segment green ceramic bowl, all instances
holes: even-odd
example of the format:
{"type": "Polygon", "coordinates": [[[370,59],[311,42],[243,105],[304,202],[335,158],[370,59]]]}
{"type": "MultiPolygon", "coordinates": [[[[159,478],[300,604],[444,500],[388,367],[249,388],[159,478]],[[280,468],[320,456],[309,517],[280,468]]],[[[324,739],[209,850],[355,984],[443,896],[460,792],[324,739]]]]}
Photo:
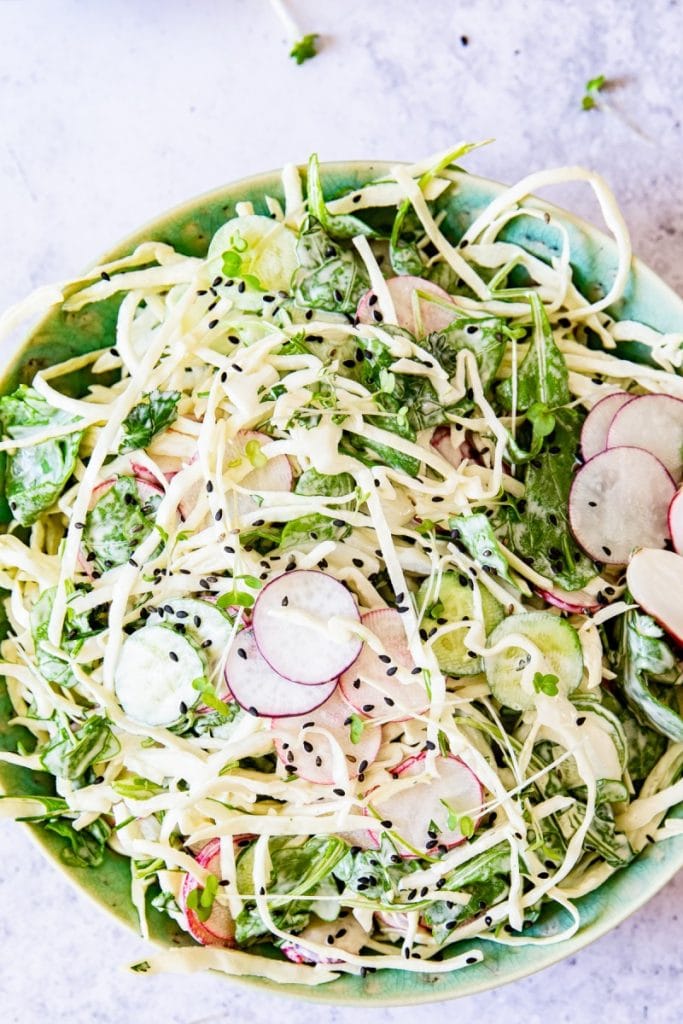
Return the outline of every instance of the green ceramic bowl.
{"type": "MultiPolygon", "coordinates": [[[[486,955],[481,963],[450,974],[429,975],[387,970],[366,977],[342,976],[333,983],[314,989],[301,986],[282,987],[258,977],[243,978],[242,983],[312,1000],[342,1004],[385,1005],[415,1004],[471,994],[524,977],[573,954],[614,927],[652,897],[683,865],[683,835],[650,848],[596,891],[578,901],[582,925],[575,937],[552,945],[507,947],[484,941],[480,944],[486,955]]],[[[146,239],[166,241],[185,254],[203,255],[215,230],[234,213],[236,201],[251,200],[257,211],[265,213],[264,195],[283,198],[278,171],[239,181],[192,200],[143,227],[106,254],[106,260],[122,256],[146,239]]],[[[52,312],[39,324],[6,368],[0,386],[3,394],[32,379],[37,369],[90,350],[112,345],[118,300],[113,298],[75,313],[52,312]]],[[[127,859],[110,852],[99,869],[66,868],[60,857],[63,839],[28,825],[47,857],[66,871],[71,882],[135,930],[138,920],[129,896],[129,868],[127,859]]],[[[616,265],[616,251],[613,242],[592,226],[538,200],[569,233],[575,282],[592,299],[606,293],[616,265]]],[[[661,331],[682,330],[683,302],[650,270],[636,260],[625,294],[614,313],[620,317],[641,321],[661,331]]],[[[456,242],[474,217],[504,187],[491,181],[464,174],[439,204],[447,213],[442,229],[456,242]]],[[[561,241],[557,228],[537,218],[519,217],[506,226],[504,234],[544,260],[559,254],[561,241]]],[[[387,171],[389,164],[358,161],[324,165],[323,178],[327,198],[358,187],[387,171]]],[[[51,777],[4,764],[0,766],[0,788],[7,794],[52,793],[51,777]]],[[[152,909],[149,928],[154,941],[165,946],[187,944],[189,938],[167,918],[152,909]]],[[[15,751],[23,731],[6,725],[12,711],[0,679],[0,749],[15,751]]],[[[550,934],[562,924],[561,913],[548,911],[531,933],[550,934]]],[[[626,357],[646,361],[647,349],[635,343],[619,346],[626,357]]],[[[76,375],[67,384],[76,393],[80,381],[76,375]]],[[[676,811],[683,818],[683,803],[676,811]]]]}

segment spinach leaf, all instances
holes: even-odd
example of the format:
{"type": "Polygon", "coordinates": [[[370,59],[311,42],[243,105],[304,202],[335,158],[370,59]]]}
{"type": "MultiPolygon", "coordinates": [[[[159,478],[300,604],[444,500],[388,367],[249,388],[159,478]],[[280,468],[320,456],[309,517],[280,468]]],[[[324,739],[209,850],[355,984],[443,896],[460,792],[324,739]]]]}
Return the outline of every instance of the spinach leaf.
{"type": "MultiPolygon", "coordinates": [[[[14,517],[21,525],[28,526],[55,503],[73,472],[83,432],[74,427],[73,433],[16,450],[8,455],[5,476],[5,493],[14,517]]],[[[17,440],[26,438],[50,428],[79,423],[77,418],[48,404],[33,388],[21,385],[13,394],[0,398],[0,423],[4,436],[17,440]]]]}
{"type": "Polygon", "coordinates": [[[652,684],[658,682],[672,683],[678,679],[679,673],[671,650],[662,638],[662,631],[650,617],[630,610],[622,617],[619,656],[619,683],[629,705],[639,719],[665,736],[677,742],[683,742],[683,719],[679,713],[656,694],[652,684]]]}
{"type": "Polygon", "coordinates": [[[443,331],[431,334],[423,343],[423,347],[435,357],[451,378],[455,374],[458,354],[465,349],[471,351],[475,357],[481,382],[485,391],[494,378],[504,354],[508,339],[517,335],[518,331],[512,331],[502,319],[493,317],[484,319],[478,318],[459,317],[443,331]]]}
{"type": "Polygon", "coordinates": [[[371,286],[364,264],[355,250],[333,241],[317,220],[310,218],[299,236],[297,244],[297,255],[299,266],[292,277],[296,304],[302,306],[354,315],[361,297],[371,286]]]}
{"type": "Polygon", "coordinates": [[[580,550],[573,539],[568,520],[568,497],[574,470],[581,420],[580,414],[576,410],[564,409],[555,413],[555,427],[549,438],[551,444],[528,464],[525,482],[525,495],[509,517],[509,541],[514,550],[540,573],[555,581],[562,588],[571,591],[579,589],[598,574],[596,567],[580,550]]]}
{"type": "MultiPolygon", "coordinates": [[[[612,809],[608,803],[598,805],[586,835],[585,847],[598,853],[612,867],[621,867],[630,862],[635,855],[625,835],[617,830],[612,809]]],[[[564,837],[568,840],[575,834],[585,818],[586,808],[582,802],[577,801],[570,807],[556,816],[564,837]]]]}
{"type": "MultiPolygon", "coordinates": [[[[403,453],[387,444],[374,441],[356,434],[350,434],[344,433],[340,447],[340,451],[357,459],[367,466],[384,465],[402,472],[411,477],[417,477],[420,470],[420,463],[417,459],[403,453]]],[[[415,440],[413,431],[408,431],[408,440],[415,440]]],[[[386,423],[382,421],[376,425],[389,429],[386,423]]],[[[405,437],[392,423],[395,428],[391,431],[405,437]]]]}
{"type": "MultiPolygon", "coordinates": [[[[69,687],[75,685],[76,680],[67,661],[59,657],[50,650],[48,630],[56,589],[53,587],[44,592],[32,610],[30,617],[31,631],[37,665],[41,674],[46,681],[69,687]]],[[[66,611],[60,648],[68,655],[75,656],[82,646],[85,639],[98,631],[91,627],[88,614],[75,612],[71,604],[67,603],[66,611]]]]}
{"type": "MultiPolygon", "coordinates": [[[[295,898],[322,892],[325,896],[338,896],[337,889],[329,885],[331,872],[345,855],[348,848],[344,841],[335,836],[313,836],[304,842],[290,837],[274,837],[269,840],[271,871],[267,887],[271,898],[269,906],[272,915],[279,927],[292,931],[300,931],[308,924],[313,906],[310,902],[295,898]],[[272,897],[282,896],[281,900],[272,897]]],[[[239,944],[249,944],[269,934],[254,903],[248,900],[243,910],[236,919],[236,938],[239,944]]],[[[254,892],[253,866],[254,860],[254,845],[244,849],[237,862],[237,881],[239,892],[248,894],[254,892]]]]}
{"type": "Polygon", "coordinates": [[[122,423],[122,439],[119,448],[119,453],[146,448],[154,437],[174,422],[177,416],[177,406],[181,396],[177,391],[164,392],[156,390],[145,395],[142,401],[133,408],[122,423]]]}
{"type": "Polygon", "coordinates": [[[82,867],[98,867],[103,863],[106,844],[111,832],[110,826],[100,817],[84,829],[75,830],[70,820],[65,818],[60,818],[53,821],[45,822],[43,828],[62,836],[67,839],[68,845],[62,849],[61,854],[62,859],[71,866],[82,867]]]}
{"type": "MultiPolygon", "coordinates": [[[[341,539],[350,532],[349,528],[334,521],[332,517],[321,514],[310,514],[290,521],[283,527],[280,542],[281,548],[297,547],[312,541],[333,540],[341,539]]],[[[347,473],[331,475],[317,473],[314,469],[309,469],[298,478],[295,487],[295,493],[311,496],[336,496],[353,494],[355,487],[353,477],[347,473]]]]}
{"type": "Polygon", "coordinates": [[[517,586],[510,575],[508,563],[498,543],[488,518],[482,512],[470,515],[453,517],[449,521],[450,529],[454,531],[456,538],[463,546],[471,557],[477,561],[486,571],[491,572],[512,585],[517,586]]]}
{"type": "Polygon", "coordinates": [[[313,469],[309,469],[299,476],[294,489],[295,493],[310,496],[332,496],[336,497],[353,494],[356,486],[353,477],[348,473],[332,474],[322,474],[313,469]]]}
{"type": "MultiPolygon", "coordinates": [[[[571,399],[568,383],[568,371],[564,357],[556,345],[548,318],[543,305],[537,294],[532,292],[529,296],[532,316],[532,337],[529,349],[517,372],[517,410],[527,410],[535,403],[540,403],[548,409],[555,409],[568,403],[571,399]]],[[[512,379],[507,379],[498,386],[497,395],[506,410],[512,410],[512,379]]]]}
{"type": "Polygon", "coordinates": [[[420,866],[418,860],[406,860],[399,857],[393,844],[383,835],[379,850],[349,849],[345,856],[334,868],[334,875],[344,886],[346,892],[362,895],[365,899],[374,900],[390,906],[401,900],[396,898],[399,882],[406,875],[418,870],[420,866]]]}
{"type": "Polygon", "coordinates": [[[424,910],[423,916],[437,942],[445,942],[458,921],[471,918],[497,903],[506,896],[509,886],[510,852],[506,844],[499,844],[451,872],[446,878],[446,888],[468,893],[471,899],[465,904],[455,904],[446,897],[433,903],[424,910]]]}
{"type": "Polygon", "coordinates": [[[602,703],[618,717],[621,723],[627,744],[627,762],[626,766],[630,779],[635,783],[643,781],[664,753],[668,744],[667,738],[659,732],[640,722],[636,716],[613,694],[603,688],[602,703]]]}
{"type": "Polygon", "coordinates": [[[127,562],[154,527],[154,516],[162,495],[141,496],[135,478],[131,476],[120,476],[87,514],[83,534],[83,546],[90,559],[90,563],[99,572],[127,562]]]}
{"type": "Polygon", "coordinates": [[[80,780],[93,764],[110,760],[120,752],[120,743],[112,732],[109,721],[102,716],[93,716],[75,733],[65,726],[61,727],[41,752],[40,761],[44,768],[57,777],[72,780],[80,780]]]}
{"type": "Polygon", "coordinates": [[[360,219],[350,215],[336,215],[330,214],[325,203],[320,176],[319,160],[317,154],[312,154],[309,160],[307,178],[307,188],[308,208],[311,215],[315,217],[329,236],[336,239],[351,239],[356,236],[363,235],[370,237],[375,237],[377,233],[360,219]]]}

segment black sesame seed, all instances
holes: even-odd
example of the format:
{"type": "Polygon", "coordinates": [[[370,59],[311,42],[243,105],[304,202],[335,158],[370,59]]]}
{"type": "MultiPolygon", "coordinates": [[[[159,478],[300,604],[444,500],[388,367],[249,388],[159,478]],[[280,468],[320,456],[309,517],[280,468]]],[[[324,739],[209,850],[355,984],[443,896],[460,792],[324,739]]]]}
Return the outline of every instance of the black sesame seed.
{"type": "Polygon", "coordinates": [[[208,329],[213,329],[218,325],[219,321],[218,319],[212,319],[212,320],[208,322],[208,329]]]}
{"type": "Polygon", "coordinates": [[[169,658],[174,662],[179,662],[179,658],[178,654],[174,651],[170,651],[169,654],[169,658]]]}
{"type": "Polygon", "coordinates": [[[473,956],[471,956],[466,958],[466,964],[470,965],[474,964],[478,962],[478,958],[473,956]]]}
{"type": "Polygon", "coordinates": [[[604,545],[603,544],[602,549],[602,550],[607,557],[610,557],[612,553],[610,548],[604,545]]]}
{"type": "Polygon", "coordinates": [[[580,726],[584,724],[586,720],[586,716],[580,716],[576,721],[576,726],[580,726]]]}
{"type": "Polygon", "coordinates": [[[333,793],[338,796],[342,797],[346,795],[344,789],[338,787],[333,789],[333,793]]]}
{"type": "Polygon", "coordinates": [[[238,656],[244,660],[248,660],[247,659],[248,656],[246,651],[242,648],[238,648],[237,650],[238,656]]]}
{"type": "Polygon", "coordinates": [[[380,661],[381,661],[386,664],[390,664],[391,660],[390,656],[386,654],[381,654],[379,655],[378,656],[380,661]]]}
{"type": "Polygon", "coordinates": [[[396,674],[398,670],[398,666],[392,666],[386,670],[386,675],[390,677],[395,675],[396,674]]]}
{"type": "Polygon", "coordinates": [[[542,879],[546,879],[549,878],[549,872],[545,871],[543,871],[538,873],[538,878],[542,879]]]}

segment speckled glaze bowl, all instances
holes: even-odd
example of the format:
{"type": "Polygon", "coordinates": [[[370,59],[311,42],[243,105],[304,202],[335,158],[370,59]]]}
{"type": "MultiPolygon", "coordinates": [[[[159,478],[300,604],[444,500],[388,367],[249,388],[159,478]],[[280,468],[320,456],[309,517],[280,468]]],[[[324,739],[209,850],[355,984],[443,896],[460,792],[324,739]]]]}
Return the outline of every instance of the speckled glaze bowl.
{"type": "MultiPolygon", "coordinates": [[[[476,993],[524,977],[573,954],[623,921],[665,885],[683,865],[683,835],[651,847],[594,892],[577,901],[582,925],[573,938],[553,944],[509,947],[486,941],[479,943],[485,954],[482,962],[457,972],[435,975],[386,970],[362,978],[348,975],[321,987],[283,986],[256,976],[237,979],[244,984],[320,1002],[369,1006],[417,1004],[476,993]]],[[[271,172],[239,181],[192,200],[154,220],[112,249],[105,259],[121,257],[145,239],[163,240],[185,254],[203,255],[215,230],[234,213],[236,201],[251,200],[257,212],[265,212],[264,195],[283,199],[279,172],[271,172]]],[[[4,370],[0,392],[9,392],[22,382],[29,383],[37,369],[113,343],[118,301],[116,297],[74,313],[52,312],[37,326],[4,370]]],[[[47,857],[64,870],[71,882],[123,922],[137,930],[137,917],[129,896],[129,862],[110,850],[99,869],[66,867],[60,856],[64,840],[35,826],[28,826],[47,857]]],[[[533,201],[539,208],[550,211],[569,233],[575,282],[591,300],[607,292],[617,261],[614,243],[589,224],[543,202],[533,201]]],[[[625,294],[613,312],[620,317],[641,321],[661,331],[680,331],[683,325],[683,301],[643,264],[635,261],[625,294]]],[[[455,243],[482,208],[503,189],[500,184],[463,173],[437,205],[447,211],[442,228],[455,243]]],[[[546,261],[560,252],[561,240],[557,228],[541,219],[520,216],[509,223],[500,236],[516,242],[546,261]]],[[[358,161],[323,165],[322,172],[326,198],[331,198],[386,173],[389,163],[358,161]]],[[[51,777],[2,763],[0,767],[0,788],[7,794],[52,793],[51,777]]],[[[188,944],[191,940],[171,920],[152,909],[148,912],[152,940],[163,946],[188,944]]],[[[24,731],[7,725],[12,709],[0,679],[0,749],[15,751],[24,731]]],[[[548,910],[527,936],[552,934],[561,923],[561,912],[548,910]]],[[[641,344],[620,344],[620,353],[629,358],[645,362],[648,352],[641,344]]],[[[76,375],[62,379],[76,392],[80,384],[76,375]]],[[[8,509],[0,507],[0,523],[9,519],[8,509]]],[[[683,803],[674,812],[683,818],[683,803]]]]}

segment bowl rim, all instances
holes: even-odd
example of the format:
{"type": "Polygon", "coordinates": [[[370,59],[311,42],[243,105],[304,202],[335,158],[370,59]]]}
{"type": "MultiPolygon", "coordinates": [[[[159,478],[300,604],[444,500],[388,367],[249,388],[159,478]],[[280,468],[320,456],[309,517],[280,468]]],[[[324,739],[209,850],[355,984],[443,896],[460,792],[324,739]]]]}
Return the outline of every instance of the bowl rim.
{"type": "MultiPolygon", "coordinates": [[[[459,971],[441,975],[444,979],[457,976],[463,979],[462,991],[443,991],[438,987],[417,989],[397,994],[336,994],[333,982],[315,987],[281,984],[258,975],[220,975],[225,979],[247,987],[313,1003],[346,1006],[412,1006],[457,999],[492,990],[536,974],[579,952],[620,925],[666,886],[683,866],[683,837],[664,840],[659,849],[666,849],[668,857],[657,865],[655,884],[642,887],[635,898],[606,912],[604,907],[596,919],[582,926],[568,939],[543,947],[547,952],[538,966],[515,966],[516,960],[506,962],[505,977],[486,976],[467,982],[466,974],[459,971]]],[[[86,270],[115,258],[152,236],[166,223],[183,217],[204,206],[221,201],[239,201],[239,192],[258,190],[267,195],[267,187],[280,182],[282,167],[239,178],[176,203],[121,237],[98,258],[89,263],[86,270]]],[[[136,931],[98,889],[82,884],[80,875],[66,865],[49,845],[47,833],[37,824],[14,822],[21,825],[45,857],[78,893],[101,909],[128,931],[136,931]]],[[[324,161],[320,166],[322,178],[339,178],[354,173],[368,181],[389,172],[394,165],[409,166],[409,162],[374,159],[324,161]]],[[[609,251],[614,249],[615,241],[596,225],[564,208],[532,194],[524,198],[527,205],[554,215],[609,251]]],[[[633,254],[631,264],[647,291],[654,286],[672,306],[678,306],[683,321],[683,298],[647,264],[633,254]]],[[[0,372],[0,390],[12,367],[30,346],[34,337],[56,312],[54,305],[30,327],[8,354],[0,372]]],[[[458,170],[454,183],[459,187],[464,183],[500,194],[509,186],[494,179],[458,170]]],[[[150,935],[148,942],[162,949],[170,947],[159,938],[150,935]]],[[[305,181],[307,166],[299,163],[296,168],[305,181]]],[[[619,871],[628,873],[643,854],[619,871]]],[[[0,778],[0,794],[5,792],[0,778]]]]}

